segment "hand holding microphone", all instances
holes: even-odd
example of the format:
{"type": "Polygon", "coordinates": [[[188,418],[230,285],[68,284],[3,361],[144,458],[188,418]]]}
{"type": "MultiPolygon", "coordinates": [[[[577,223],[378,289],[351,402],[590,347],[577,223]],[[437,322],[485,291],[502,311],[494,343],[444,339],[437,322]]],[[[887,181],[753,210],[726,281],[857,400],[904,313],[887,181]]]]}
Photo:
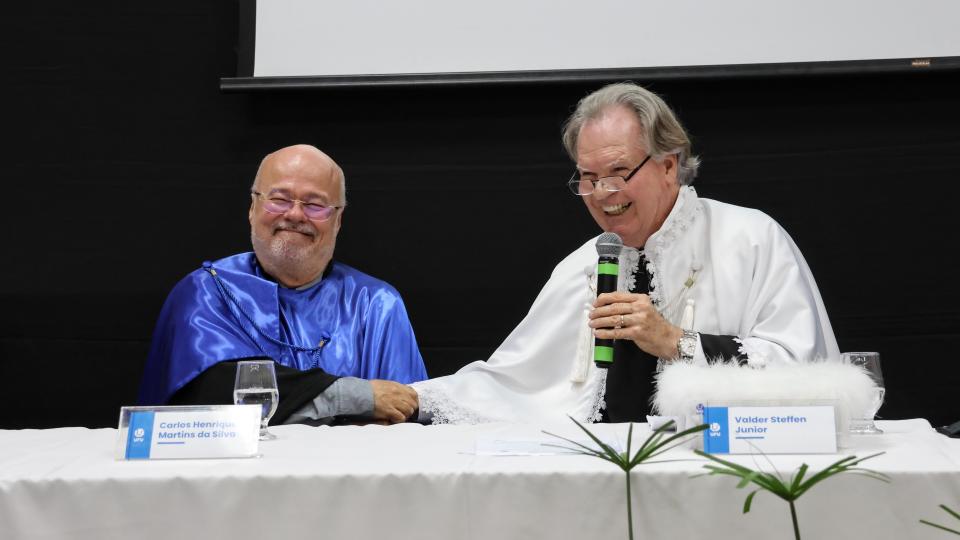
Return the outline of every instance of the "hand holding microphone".
{"type": "Polygon", "coordinates": [[[597,284],[597,299],[594,310],[590,314],[589,326],[594,329],[594,360],[597,367],[608,368],[614,361],[614,340],[632,340],[640,349],[658,358],[673,358],[677,356],[677,342],[683,334],[681,329],[669,323],[657,310],[648,295],[617,291],[619,268],[619,255],[622,248],[622,240],[614,233],[604,233],[598,239],[596,245],[598,253],[597,284]]]}

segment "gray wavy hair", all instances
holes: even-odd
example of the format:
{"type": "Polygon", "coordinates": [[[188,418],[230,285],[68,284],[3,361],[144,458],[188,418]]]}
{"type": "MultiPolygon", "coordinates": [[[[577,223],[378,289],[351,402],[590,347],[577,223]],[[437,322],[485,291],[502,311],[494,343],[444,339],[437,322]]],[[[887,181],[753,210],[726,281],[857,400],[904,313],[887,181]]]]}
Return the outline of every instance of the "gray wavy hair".
{"type": "Polygon", "coordinates": [[[584,123],[600,116],[609,108],[623,105],[633,110],[644,132],[644,140],[640,141],[651,156],[658,161],[671,154],[678,154],[678,165],[677,178],[681,185],[690,185],[696,176],[701,159],[691,153],[691,142],[687,133],[667,104],[657,95],[634,83],[615,83],[606,86],[592,93],[580,100],[575,110],[564,124],[562,135],[564,147],[573,160],[577,161],[577,145],[579,133],[584,123]]]}

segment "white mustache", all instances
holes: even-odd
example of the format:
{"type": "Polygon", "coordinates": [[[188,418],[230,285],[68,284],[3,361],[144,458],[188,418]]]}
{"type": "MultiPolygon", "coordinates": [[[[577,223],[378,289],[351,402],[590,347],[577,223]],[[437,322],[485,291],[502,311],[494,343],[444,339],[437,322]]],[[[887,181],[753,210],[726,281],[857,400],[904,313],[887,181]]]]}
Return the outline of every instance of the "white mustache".
{"type": "Polygon", "coordinates": [[[296,232],[312,236],[316,236],[317,233],[316,228],[309,223],[294,223],[283,221],[278,223],[274,229],[274,233],[284,230],[296,232]]]}

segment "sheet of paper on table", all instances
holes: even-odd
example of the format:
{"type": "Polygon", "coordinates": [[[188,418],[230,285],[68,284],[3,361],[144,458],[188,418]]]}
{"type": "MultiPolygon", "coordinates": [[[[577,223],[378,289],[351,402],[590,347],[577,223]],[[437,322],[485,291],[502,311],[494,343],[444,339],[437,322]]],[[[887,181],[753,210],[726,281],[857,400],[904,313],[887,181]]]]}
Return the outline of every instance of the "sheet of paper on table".
{"type": "MultiPolygon", "coordinates": [[[[531,434],[527,436],[518,434],[503,433],[480,436],[476,439],[474,449],[465,453],[489,456],[535,456],[558,455],[577,455],[579,447],[571,442],[544,433],[540,435],[531,434]]],[[[619,452],[624,451],[626,444],[626,426],[621,430],[609,429],[610,425],[595,424],[588,427],[599,439],[619,452]]],[[[598,445],[582,432],[578,434],[566,432],[557,434],[592,449],[599,449],[598,445]]],[[[634,449],[650,434],[641,425],[634,425],[634,449]]]]}

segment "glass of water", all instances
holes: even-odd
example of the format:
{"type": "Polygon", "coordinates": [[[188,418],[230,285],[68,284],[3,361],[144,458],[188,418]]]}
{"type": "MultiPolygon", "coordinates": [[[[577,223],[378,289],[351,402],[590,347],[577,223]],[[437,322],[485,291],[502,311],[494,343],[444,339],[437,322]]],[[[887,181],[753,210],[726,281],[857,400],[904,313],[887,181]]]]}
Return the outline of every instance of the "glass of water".
{"type": "Polygon", "coordinates": [[[261,423],[259,440],[269,440],[276,439],[276,436],[268,431],[267,427],[269,420],[277,410],[279,396],[274,367],[274,362],[270,360],[258,360],[254,361],[241,361],[237,363],[237,367],[234,391],[234,403],[240,405],[261,405],[261,423]]]}
{"type": "Polygon", "coordinates": [[[883,377],[880,365],[880,355],[876,352],[849,352],[842,355],[842,362],[862,367],[875,384],[871,402],[867,409],[860,414],[854,414],[850,422],[850,432],[857,434],[879,434],[884,432],[875,425],[874,419],[885,397],[885,391],[883,377]]]}

